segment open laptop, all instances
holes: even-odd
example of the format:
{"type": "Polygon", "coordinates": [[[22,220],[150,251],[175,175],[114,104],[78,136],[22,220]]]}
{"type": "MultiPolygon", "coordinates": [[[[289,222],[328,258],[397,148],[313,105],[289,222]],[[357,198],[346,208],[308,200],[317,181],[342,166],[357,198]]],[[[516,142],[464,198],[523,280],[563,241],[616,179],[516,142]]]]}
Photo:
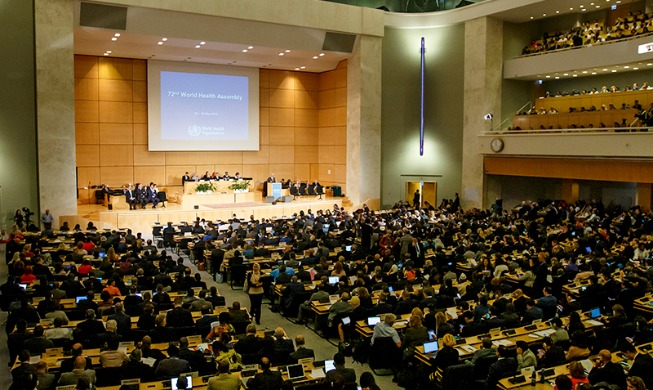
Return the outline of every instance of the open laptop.
{"type": "Polygon", "coordinates": [[[591,319],[595,319],[601,317],[601,312],[599,307],[595,307],[595,308],[590,309],[590,317],[591,319]]]}
{"type": "Polygon", "coordinates": [[[257,373],[259,369],[259,365],[257,364],[250,364],[252,365],[247,365],[243,366],[243,368],[241,372],[241,377],[245,378],[248,377],[252,377],[257,373]]]}
{"type": "Polygon", "coordinates": [[[305,374],[304,373],[304,366],[301,364],[295,364],[291,365],[287,365],[286,369],[288,377],[289,380],[294,382],[296,381],[305,380],[306,378],[305,374]]]}
{"type": "Polygon", "coordinates": [[[350,317],[343,317],[342,320],[342,324],[344,325],[348,325],[352,322],[351,321],[350,317]]]}
{"type": "MultiPolygon", "coordinates": [[[[172,378],[170,384],[171,382],[171,390],[183,390],[183,388],[181,389],[178,388],[178,382],[180,378],[172,378]]],[[[185,389],[192,389],[192,377],[190,376],[186,376],[183,378],[185,378],[187,382],[187,387],[186,385],[185,389]]]]}
{"type": "Polygon", "coordinates": [[[339,283],[339,277],[337,276],[329,276],[328,281],[329,284],[331,285],[335,285],[339,283]]]}
{"type": "Polygon", "coordinates": [[[371,327],[373,327],[377,324],[381,322],[381,318],[382,317],[378,316],[367,317],[367,325],[371,327]]]}
{"type": "Polygon", "coordinates": [[[84,300],[88,298],[85,296],[79,296],[75,298],[75,303],[77,304],[82,300],[84,300]]]}
{"type": "Polygon", "coordinates": [[[431,341],[423,343],[424,353],[427,354],[432,354],[438,351],[439,347],[437,339],[436,341],[431,341]]]}
{"type": "Polygon", "coordinates": [[[334,360],[325,360],[324,363],[324,372],[326,373],[331,370],[335,370],[334,360]]]}

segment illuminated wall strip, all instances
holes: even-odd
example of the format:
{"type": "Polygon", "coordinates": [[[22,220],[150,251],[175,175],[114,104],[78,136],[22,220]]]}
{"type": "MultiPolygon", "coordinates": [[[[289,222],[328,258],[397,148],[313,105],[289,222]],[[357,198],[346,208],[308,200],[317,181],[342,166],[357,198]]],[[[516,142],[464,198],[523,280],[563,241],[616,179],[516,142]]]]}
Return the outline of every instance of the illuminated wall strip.
{"type": "Polygon", "coordinates": [[[421,87],[420,120],[420,156],[424,155],[423,154],[424,148],[424,104],[425,74],[425,40],[423,36],[421,39],[421,87]]]}

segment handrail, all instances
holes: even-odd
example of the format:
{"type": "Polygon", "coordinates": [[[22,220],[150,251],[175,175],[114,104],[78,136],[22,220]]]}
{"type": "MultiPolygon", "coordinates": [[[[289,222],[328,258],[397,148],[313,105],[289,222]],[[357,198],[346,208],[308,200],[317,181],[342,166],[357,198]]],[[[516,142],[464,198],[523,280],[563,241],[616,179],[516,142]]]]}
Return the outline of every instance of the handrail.
{"type": "Polygon", "coordinates": [[[644,135],[646,134],[653,135],[653,127],[645,126],[639,126],[635,127],[631,127],[581,128],[553,129],[529,129],[515,130],[493,131],[481,131],[478,136],[514,135],[535,134],[558,134],[563,133],[567,135],[584,134],[624,133],[636,133],[644,135]]]}
{"type": "Polygon", "coordinates": [[[528,106],[532,109],[533,105],[532,101],[529,100],[517,110],[515,114],[510,117],[509,117],[505,119],[497,126],[492,129],[492,131],[499,131],[504,124],[508,121],[514,119],[514,116],[517,115],[521,112],[528,106]]]}

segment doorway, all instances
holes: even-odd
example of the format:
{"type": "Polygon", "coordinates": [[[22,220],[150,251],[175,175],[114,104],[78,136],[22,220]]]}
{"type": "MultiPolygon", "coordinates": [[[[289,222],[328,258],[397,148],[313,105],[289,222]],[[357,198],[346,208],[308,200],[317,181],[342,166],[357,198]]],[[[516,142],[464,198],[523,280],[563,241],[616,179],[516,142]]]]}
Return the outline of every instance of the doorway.
{"type": "Polygon", "coordinates": [[[414,199],[415,193],[418,189],[420,192],[420,199],[419,204],[420,208],[424,206],[426,202],[435,207],[437,207],[436,201],[437,195],[437,182],[423,182],[407,181],[406,184],[405,200],[412,205],[414,199]]]}

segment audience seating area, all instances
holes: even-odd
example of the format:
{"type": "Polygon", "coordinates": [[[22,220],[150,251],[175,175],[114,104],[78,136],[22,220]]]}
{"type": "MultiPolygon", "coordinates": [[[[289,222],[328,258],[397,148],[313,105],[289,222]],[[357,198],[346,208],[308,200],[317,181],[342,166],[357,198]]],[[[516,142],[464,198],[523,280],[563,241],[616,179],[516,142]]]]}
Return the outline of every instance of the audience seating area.
{"type": "MultiPolygon", "coordinates": [[[[67,352],[88,357],[98,386],[118,386],[133,366],[151,363],[152,372],[140,376],[158,384],[183,372],[166,371],[168,356],[178,356],[200,375],[192,382],[201,389],[216,372],[215,362],[224,354],[238,353],[241,360],[230,360],[237,377],[251,375],[237,372],[246,364],[267,356],[275,367],[294,363],[289,354],[302,350],[282,330],[244,332],[251,318],[241,307],[225,307],[216,290],[208,292],[199,275],[192,275],[187,261],[205,262],[223,283],[234,279],[233,267],[243,267],[248,281],[254,264],[261,265],[266,297],[292,322],[302,323],[337,345],[336,370],[324,380],[346,388],[354,385],[342,362],[343,355],[352,355],[355,361],[367,363],[377,375],[392,374],[399,386],[412,389],[454,389],[474,387],[509,389],[530,386],[532,371],[520,371],[534,366],[537,377],[558,382],[567,379],[586,381],[586,374],[573,368],[578,361],[589,375],[590,386],[603,382],[623,386],[635,377],[653,383],[653,371],[642,368],[640,356],[650,354],[653,337],[651,300],[653,219],[649,211],[590,202],[526,201],[510,210],[470,210],[460,214],[457,206],[414,210],[400,201],[392,210],[376,212],[364,208],[351,214],[338,209],[303,214],[272,221],[231,220],[227,229],[191,228],[191,238],[177,260],[129,231],[56,233],[56,239],[14,231],[7,247],[10,279],[0,287],[2,308],[9,311],[7,329],[15,383],[24,383],[39,366],[30,367],[30,355],[38,356],[53,373],[66,372],[73,363],[67,352]],[[619,364],[616,378],[601,375],[608,360],[630,366],[627,374],[619,364]],[[55,345],[51,335],[67,334],[65,342],[55,345]]],[[[306,378],[282,386],[321,385],[319,362],[312,362],[306,378]]]]}

